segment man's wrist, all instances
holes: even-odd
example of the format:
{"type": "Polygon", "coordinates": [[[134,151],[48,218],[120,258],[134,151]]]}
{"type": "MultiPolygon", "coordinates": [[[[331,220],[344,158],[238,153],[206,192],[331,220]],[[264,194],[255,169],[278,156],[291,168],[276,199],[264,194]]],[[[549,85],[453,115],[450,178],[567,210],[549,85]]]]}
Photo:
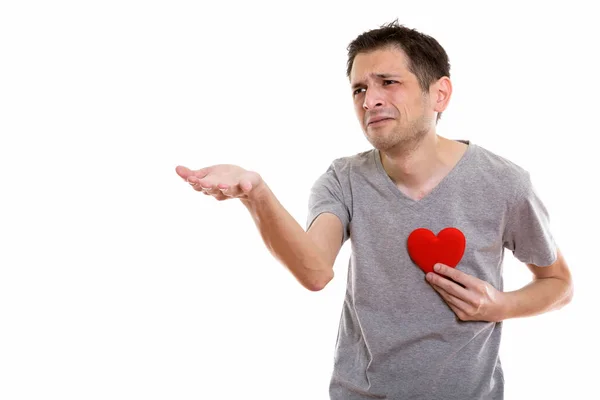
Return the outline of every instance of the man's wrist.
{"type": "Polygon", "coordinates": [[[514,300],[510,292],[499,292],[498,312],[497,321],[495,322],[500,322],[504,320],[512,318],[511,312],[513,307],[512,301],[514,300]]]}
{"type": "Polygon", "coordinates": [[[242,202],[248,205],[258,204],[264,201],[269,195],[270,189],[262,179],[259,184],[252,188],[252,189],[246,198],[241,198],[242,202]]]}

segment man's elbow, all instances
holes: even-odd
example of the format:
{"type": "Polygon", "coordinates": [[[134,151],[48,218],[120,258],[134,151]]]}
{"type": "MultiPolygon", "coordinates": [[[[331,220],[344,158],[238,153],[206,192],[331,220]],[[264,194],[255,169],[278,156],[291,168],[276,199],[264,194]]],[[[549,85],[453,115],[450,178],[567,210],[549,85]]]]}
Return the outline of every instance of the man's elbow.
{"type": "Polygon", "coordinates": [[[560,290],[559,294],[556,298],[553,309],[557,310],[562,308],[571,302],[573,298],[574,292],[574,288],[572,280],[571,280],[570,276],[565,278],[560,278],[556,277],[553,279],[559,279],[563,285],[562,290],[560,290]]]}
{"type": "Polygon", "coordinates": [[[307,289],[313,292],[317,292],[323,290],[327,285],[334,277],[333,269],[329,269],[326,273],[321,273],[313,275],[313,277],[308,283],[304,285],[307,289]]]}
{"type": "Polygon", "coordinates": [[[572,280],[570,276],[565,282],[566,288],[564,299],[562,305],[564,306],[568,304],[572,301],[574,294],[574,285],[572,280]]]}

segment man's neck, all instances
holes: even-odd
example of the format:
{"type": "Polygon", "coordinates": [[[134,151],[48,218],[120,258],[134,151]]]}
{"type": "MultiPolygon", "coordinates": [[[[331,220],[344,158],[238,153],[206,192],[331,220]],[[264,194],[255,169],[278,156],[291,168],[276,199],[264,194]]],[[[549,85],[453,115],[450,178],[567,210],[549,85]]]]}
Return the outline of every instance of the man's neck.
{"type": "Polygon", "coordinates": [[[386,172],[397,185],[408,190],[424,190],[442,180],[460,159],[465,150],[465,145],[449,139],[444,138],[435,134],[427,134],[414,148],[391,152],[380,152],[382,164],[386,172]]]}

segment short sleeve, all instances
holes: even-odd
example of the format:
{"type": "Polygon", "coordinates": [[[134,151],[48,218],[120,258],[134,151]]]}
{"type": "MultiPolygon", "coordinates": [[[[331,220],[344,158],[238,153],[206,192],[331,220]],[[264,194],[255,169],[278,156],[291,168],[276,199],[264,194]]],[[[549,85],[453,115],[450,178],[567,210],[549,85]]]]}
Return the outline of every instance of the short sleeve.
{"type": "Polygon", "coordinates": [[[343,228],[343,234],[342,245],[350,236],[349,228],[350,220],[350,214],[347,204],[344,200],[344,196],[341,184],[337,174],[333,162],[327,170],[316,180],[311,189],[309,197],[308,215],[306,225],[306,232],[308,230],[316,218],[321,214],[326,212],[336,215],[341,221],[343,228]]]}
{"type": "Polygon", "coordinates": [[[522,185],[517,189],[515,198],[509,203],[508,212],[503,238],[503,246],[512,251],[515,257],[522,262],[539,266],[548,266],[555,262],[557,257],[557,247],[551,232],[549,215],[547,210],[531,182],[530,175],[526,172],[522,185]]]}

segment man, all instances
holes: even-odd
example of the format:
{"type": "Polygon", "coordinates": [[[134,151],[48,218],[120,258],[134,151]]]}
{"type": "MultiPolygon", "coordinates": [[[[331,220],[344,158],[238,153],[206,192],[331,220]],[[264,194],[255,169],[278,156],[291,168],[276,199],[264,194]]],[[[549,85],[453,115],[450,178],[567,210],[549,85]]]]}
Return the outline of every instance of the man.
{"type": "MultiPolygon", "coordinates": [[[[374,148],[352,156],[336,159],[311,189],[306,233],[282,206],[258,173],[232,165],[218,165],[195,171],[180,166],[175,170],[197,190],[221,200],[238,197],[250,212],[270,252],[285,265],[302,285],[313,291],[322,290],[334,276],[332,268],[341,246],[351,237],[352,248],[346,294],[340,320],[333,371],[329,391],[333,400],[372,399],[502,399],[504,381],[499,355],[502,320],[534,315],[562,307],[570,301],[573,291],[569,269],[550,232],[548,212],[534,190],[527,170],[469,141],[446,139],[436,134],[436,124],[449,102],[452,91],[447,53],[434,38],[394,23],[362,34],[350,44],[347,70],[356,112],[365,135],[374,148]],[[427,273],[407,243],[414,231],[426,229],[435,234],[451,226],[464,240],[457,265],[446,265],[427,273]],[[534,278],[530,284],[514,292],[502,292],[502,265],[504,249],[508,249],[533,272],[534,278]]],[[[424,251],[430,257],[433,247],[424,251]]]]}

